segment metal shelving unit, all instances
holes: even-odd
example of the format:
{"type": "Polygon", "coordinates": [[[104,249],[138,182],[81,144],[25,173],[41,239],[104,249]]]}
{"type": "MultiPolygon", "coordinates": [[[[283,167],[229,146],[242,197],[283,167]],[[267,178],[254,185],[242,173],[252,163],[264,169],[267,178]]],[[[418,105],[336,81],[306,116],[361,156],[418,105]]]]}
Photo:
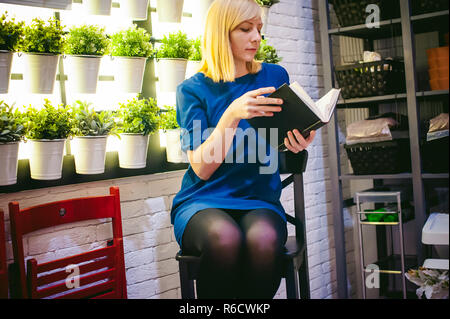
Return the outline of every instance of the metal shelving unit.
{"type": "MultiPolygon", "coordinates": [[[[400,8],[400,17],[380,22],[380,28],[367,29],[365,25],[331,28],[328,0],[319,0],[319,8],[321,46],[324,76],[324,90],[328,91],[335,86],[332,46],[332,36],[340,35],[365,39],[370,41],[398,36],[402,37],[405,72],[406,92],[392,95],[343,100],[339,101],[338,108],[354,108],[366,107],[370,109],[375,105],[383,103],[394,103],[398,101],[406,102],[407,106],[412,168],[410,173],[373,175],[362,175],[341,174],[341,167],[339,143],[337,114],[335,113],[329,123],[328,128],[329,156],[331,186],[333,190],[331,201],[332,200],[336,257],[336,269],[337,291],[339,298],[348,298],[346,258],[343,213],[344,206],[348,200],[343,201],[342,188],[342,181],[352,179],[370,179],[376,182],[388,179],[397,179],[412,184],[416,226],[416,233],[420,234],[426,219],[426,207],[424,187],[424,179],[448,179],[448,173],[434,174],[422,173],[421,165],[420,144],[419,103],[423,98],[448,99],[448,90],[440,91],[422,91],[418,89],[418,79],[415,68],[415,58],[414,33],[439,30],[448,26],[448,19],[449,11],[447,10],[412,16],[411,11],[411,0],[398,0],[400,8]]],[[[419,237],[415,244],[417,256],[417,264],[422,264],[426,252],[419,237]]]]}

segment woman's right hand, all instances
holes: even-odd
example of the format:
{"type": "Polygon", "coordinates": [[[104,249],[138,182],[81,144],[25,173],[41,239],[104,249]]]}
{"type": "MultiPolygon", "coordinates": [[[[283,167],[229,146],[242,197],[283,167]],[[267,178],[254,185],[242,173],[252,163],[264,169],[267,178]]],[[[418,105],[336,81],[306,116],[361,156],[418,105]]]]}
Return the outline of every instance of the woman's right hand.
{"type": "Polygon", "coordinates": [[[284,100],[277,98],[272,98],[261,96],[264,94],[268,94],[273,93],[276,89],[273,87],[265,87],[250,91],[244,94],[235,100],[231,103],[227,110],[231,114],[233,118],[237,120],[244,119],[250,119],[254,117],[262,116],[266,116],[268,117],[273,116],[274,112],[279,112],[282,110],[281,106],[272,106],[275,105],[282,105],[284,100]]]}

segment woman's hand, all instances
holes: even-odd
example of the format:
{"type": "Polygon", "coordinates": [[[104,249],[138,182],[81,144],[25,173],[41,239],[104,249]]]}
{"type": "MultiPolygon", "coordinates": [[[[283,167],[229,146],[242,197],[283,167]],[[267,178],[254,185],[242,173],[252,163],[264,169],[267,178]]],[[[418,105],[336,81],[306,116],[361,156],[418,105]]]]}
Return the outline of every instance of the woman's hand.
{"type": "Polygon", "coordinates": [[[233,101],[228,108],[227,111],[231,113],[232,117],[237,120],[244,119],[250,119],[254,117],[262,116],[266,116],[268,117],[273,116],[274,112],[280,112],[282,108],[279,106],[268,106],[271,105],[279,105],[283,104],[282,99],[276,98],[270,98],[262,96],[264,94],[268,94],[273,93],[276,89],[273,87],[266,87],[251,91],[244,94],[240,97],[233,101]]]}
{"type": "Polygon", "coordinates": [[[294,153],[297,153],[307,148],[312,141],[313,141],[316,132],[314,130],[310,132],[310,134],[307,139],[304,138],[297,129],[292,130],[294,131],[289,131],[287,137],[285,137],[284,142],[286,148],[294,153]]]}

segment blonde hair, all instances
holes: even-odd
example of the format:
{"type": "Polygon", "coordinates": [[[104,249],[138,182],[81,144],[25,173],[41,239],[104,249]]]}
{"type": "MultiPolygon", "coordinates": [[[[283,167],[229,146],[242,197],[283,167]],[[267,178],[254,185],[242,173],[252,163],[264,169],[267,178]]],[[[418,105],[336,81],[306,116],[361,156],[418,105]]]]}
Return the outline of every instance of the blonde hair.
{"type": "MultiPolygon", "coordinates": [[[[211,5],[207,13],[205,24],[205,29],[202,41],[202,59],[199,71],[205,74],[205,76],[209,77],[215,82],[225,81],[226,82],[235,80],[235,67],[230,40],[230,32],[234,30],[238,25],[247,20],[252,19],[261,15],[261,10],[258,4],[253,0],[215,0],[211,5]]],[[[255,60],[247,63],[247,70],[253,74],[258,72],[261,67],[261,63],[255,60]]]]}

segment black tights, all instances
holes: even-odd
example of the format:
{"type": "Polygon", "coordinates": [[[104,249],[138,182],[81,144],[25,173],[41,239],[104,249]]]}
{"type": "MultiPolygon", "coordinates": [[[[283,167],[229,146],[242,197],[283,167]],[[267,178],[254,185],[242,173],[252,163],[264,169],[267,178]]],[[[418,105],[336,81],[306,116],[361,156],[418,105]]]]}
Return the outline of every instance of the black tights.
{"type": "Polygon", "coordinates": [[[201,257],[199,273],[197,280],[197,296],[202,299],[209,298],[219,299],[224,298],[259,298],[266,299],[273,298],[279,286],[281,278],[281,260],[287,235],[286,224],[278,214],[267,209],[259,209],[248,211],[225,210],[210,208],[198,212],[189,221],[183,234],[183,251],[187,254],[197,255],[201,257]]]}

